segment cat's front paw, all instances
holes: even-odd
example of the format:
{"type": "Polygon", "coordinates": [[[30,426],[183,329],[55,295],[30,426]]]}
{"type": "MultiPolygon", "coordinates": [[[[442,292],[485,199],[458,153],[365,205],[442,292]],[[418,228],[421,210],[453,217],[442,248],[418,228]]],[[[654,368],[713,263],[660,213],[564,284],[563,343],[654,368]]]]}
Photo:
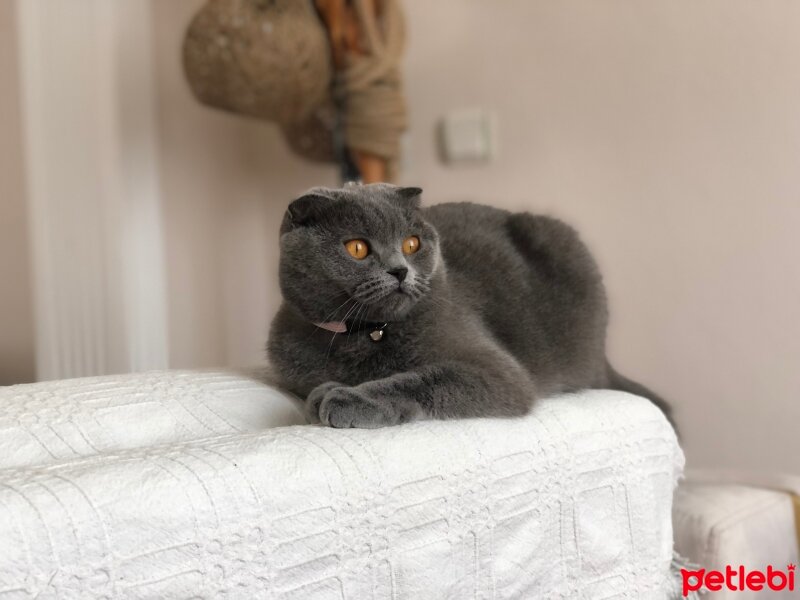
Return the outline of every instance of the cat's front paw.
{"type": "Polygon", "coordinates": [[[320,423],[320,406],[326,394],[332,389],[344,387],[341,383],[330,381],[316,386],[307,396],[305,404],[305,414],[306,418],[309,423],[320,423]]]}
{"type": "Polygon", "coordinates": [[[319,406],[318,414],[320,422],[335,428],[378,428],[396,424],[400,421],[400,417],[390,405],[376,401],[364,395],[354,387],[335,387],[326,392],[319,406]]]}

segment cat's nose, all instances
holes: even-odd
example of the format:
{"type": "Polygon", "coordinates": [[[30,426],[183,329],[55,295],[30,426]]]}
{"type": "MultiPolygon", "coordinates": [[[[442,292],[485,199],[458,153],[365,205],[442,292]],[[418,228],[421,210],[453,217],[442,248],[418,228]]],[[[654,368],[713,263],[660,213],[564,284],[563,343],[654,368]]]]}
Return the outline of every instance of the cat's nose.
{"type": "Polygon", "coordinates": [[[391,275],[397,278],[399,282],[403,282],[408,272],[408,268],[404,267],[398,267],[386,271],[391,275]]]}

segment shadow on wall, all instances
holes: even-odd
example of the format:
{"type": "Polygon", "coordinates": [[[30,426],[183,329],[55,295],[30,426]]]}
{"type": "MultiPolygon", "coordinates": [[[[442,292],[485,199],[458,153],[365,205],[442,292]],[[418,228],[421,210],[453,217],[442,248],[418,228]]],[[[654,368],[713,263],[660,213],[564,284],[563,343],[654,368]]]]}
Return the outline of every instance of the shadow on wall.
{"type": "Polygon", "coordinates": [[[0,95],[0,386],[33,381],[35,377],[33,306],[31,282],[22,138],[20,126],[20,85],[18,69],[15,2],[0,2],[0,86],[4,90],[0,95]]]}

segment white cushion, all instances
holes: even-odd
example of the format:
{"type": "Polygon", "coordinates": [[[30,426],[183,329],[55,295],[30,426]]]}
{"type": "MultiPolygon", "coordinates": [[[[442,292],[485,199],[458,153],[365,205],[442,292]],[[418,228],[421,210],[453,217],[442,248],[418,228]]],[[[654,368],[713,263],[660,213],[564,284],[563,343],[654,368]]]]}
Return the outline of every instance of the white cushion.
{"type": "Polygon", "coordinates": [[[251,431],[305,422],[294,397],[264,382],[270,378],[266,372],[176,371],[75,379],[0,388],[0,468],[42,465],[83,456],[251,431]]]}
{"type": "MultiPolygon", "coordinates": [[[[798,565],[798,555],[792,498],[784,492],[743,485],[685,481],[681,484],[676,492],[673,514],[676,551],[701,567],[725,572],[727,564],[736,569],[743,564],[747,570],[765,570],[768,564],[785,572],[789,564],[798,565]]],[[[770,599],[797,598],[798,591],[730,591],[723,586],[723,590],[714,593],[713,598],[740,600],[764,597],[766,593],[770,599]]]]}
{"type": "Polygon", "coordinates": [[[542,401],[527,418],[423,422],[377,430],[337,430],[316,426],[270,427],[300,420],[291,398],[252,378],[233,374],[180,372],[57,382],[0,389],[4,418],[0,431],[0,591],[21,597],[128,598],[271,598],[312,600],[354,598],[661,598],[668,581],[672,547],[671,508],[673,487],[684,460],[671,428],[658,410],[644,399],[618,392],[592,391],[542,401]]]}

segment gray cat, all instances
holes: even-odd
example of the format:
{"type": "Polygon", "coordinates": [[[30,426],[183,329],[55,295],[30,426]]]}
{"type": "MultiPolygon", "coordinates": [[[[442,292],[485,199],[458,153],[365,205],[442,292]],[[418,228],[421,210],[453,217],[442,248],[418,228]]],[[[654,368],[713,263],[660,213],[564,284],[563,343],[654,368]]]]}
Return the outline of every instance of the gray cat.
{"type": "Polygon", "coordinates": [[[607,304],[601,276],[592,257],[573,229],[556,219],[466,203],[443,204],[420,209],[421,189],[374,184],[348,186],[343,189],[314,188],[290,204],[280,229],[280,283],[284,301],[273,322],[268,343],[269,357],[284,385],[305,400],[308,419],[335,427],[377,428],[418,419],[524,415],[538,397],[588,388],[613,388],[648,397],[669,416],[669,407],[648,389],[617,374],[605,358],[607,304]]]}

